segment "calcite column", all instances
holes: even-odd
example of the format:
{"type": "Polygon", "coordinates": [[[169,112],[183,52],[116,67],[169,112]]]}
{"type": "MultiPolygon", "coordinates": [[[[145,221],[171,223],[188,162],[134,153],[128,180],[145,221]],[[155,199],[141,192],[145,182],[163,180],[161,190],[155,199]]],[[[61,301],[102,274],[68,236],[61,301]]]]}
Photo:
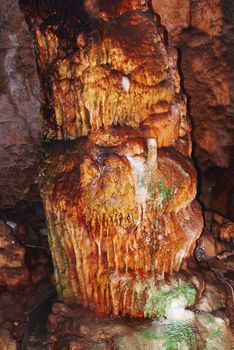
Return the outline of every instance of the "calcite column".
{"type": "Polygon", "coordinates": [[[76,302],[94,309],[100,314],[118,314],[142,317],[153,314],[146,303],[157,288],[158,281],[178,270],[194,250],[195,242],[202,230],[202,220],[199,206],[194,200],[196,193],[196,175],[191,158],[190,124],[186,109],[186,99],[181,91],[178,71],[176,50],[166,46],[162,31],[153,12],[149,8],[146,0],[57,1],[47,0],[41,1],[21,0],[21,6],[35,40],[38,69],[41,82],[42,104],[42,120],[45,144],[45,160],[41,170],[40,183],[50,234],[50,242],[59,294],[65,302],[76,302]]]}

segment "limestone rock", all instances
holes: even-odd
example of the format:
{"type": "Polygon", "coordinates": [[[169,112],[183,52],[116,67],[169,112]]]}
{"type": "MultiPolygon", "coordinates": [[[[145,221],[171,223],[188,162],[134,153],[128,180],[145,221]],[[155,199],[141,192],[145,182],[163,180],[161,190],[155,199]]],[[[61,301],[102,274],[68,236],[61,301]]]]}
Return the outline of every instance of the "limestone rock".
{"type": "Polygon", "coordinates": [[[96,318],[95,315],[87,311],[83,311],[76,306],[70,306],[65,308],[63,305],[56,305],[56,311],[52,307],[52,312],[49,317],[49,325],[50,333],[48,350],[57,350],[65,348],[71,350],[91,350],[95,349],[108,350],[120,350],[124,349],[135,350],[165,350],[172,349],[191,350],[195,349],[200,350],[220,350],[218,349],[230,350],[230,331],[228,323],[225,319],[220,316],[215,316],[210,313],[204,312],[196,314],[188,310],[184,310],[193,314],[193,318],[189,320],[179,320],[175,321],[163,319],[157,320],[128,320],[120,318],[116,319],[110,318],[96,318]]]}
{"type": "Polygon", "coordinates": [[[206,207],[219,212],[230,219],[234,220],[233,205],[234,198],[233,175],[234,163],[233,159],[234,129],[233,119],[234,103],[233,89],[234,81],[234,60],[233,33],[234,5],[233,1],[209,0],[186,1],[172,0],[164,0],[160,1],[154,0],[152,3],[155,9],[161,17],[161,21],[168,31],[168,37],[169,43],[179,48],[181,53],[180,65],[184,78],[183,82],[185,90],[190,98],[189,106],[194,128],[193,130],[194,152],[201,175],[201,200],[206,207]]]}
{"type": "Polygon", "coordinates": [[[29,273],[28,275],[28,270],[25,264],[25,249],[17,242],[15,237],[12,233],[11,228],[8,226],[1,220],[0,223],[0,284],[2,287],[6,287],[11,290],[15,289],[21,285],[25,285],[28,281],[29,273]]]}
{"type": "Polygon", "coordinates": [[[211,230],[215,233],[216,237],[217,237],[223,240],[229,240],[234,238],[234,222],[231,221],[226,219],[220,215],[216,213],[213,213],[213,219],[211,227],[211,230]]]}
{"type": "Polygon", "coordinates": [[[1,180],[0,187],[0,197],[1,207],[6,207],[13,206],[29,192],[30,188],[36,181],[37,168],[39,157],[40,139],[41,135],[40,131],[39,110],[40,106],[39,99],[39,87],[35,64],[31,38],[27,30],[26,24],[20,11],[19,6],[16,0],[13,1],[3,0],[0,6],[0,19],[1,23],[0,42],[0,62],[1,66],[0,77],[1,81],[0,102],[1,107],[0,122],[0,163],[1,161],[0,176],[1,180]]]}
{"type": "Polygon", "coordinates": [[[201,236],[197,242],[196,257],[198,261],[205,260],[209,259],[213,257],[217,257],[217,256],[225,251],[225,243],[216,238],[212,231],[210,232],[206,230],[205,229],[201,236]]]}
{"type": "Polygon", "coordinates": [[[164,0],[161,2],[153,1],[153,5],[155,9],[161,17],[161,22],[167,29],[169,33],[169,42],[182,50],[181,65],[184,78],[184,86],[188,95],[191,97],[191,114],[194,124],[194,136],[197,147],[195,149],[200,168],[206,171],[208,164],[208,160],[214,164],[221,167],[228,167],[231,161],[231,148],[233,145],[233,127],[232,116],[228,112],[233,103],[232,88],[233,81],[232,65],[229,59],[229,55],[233,57],[233,47],[231,44],[228,48],[223,45],[223,40],[232,40],[232,34],[228,16],[234,16],[234,8],[229,4],[224,4],[219,0],[212,1],[199,0],[195,2],[191,1],[173,1],[164,0]],[[178,23],[173,15],[177,12],[184,10],[182,18],[177,15],[178,23]]]}
{"type": "Polygon", "coordinates": [[[45,150],[45,160],[40,172],[40,185],[50,232],[50,242],[59,294],[64,302],[75,302],[96,310],[98,314],[129,315],[133,317],[155,316],[154,310],[145,311],[150,295],[157,290],[159,281],[165,277],[179,271],[185,260],[193,254],[195,243],[201,232],[203,223],[199,206],[194,200],[196,193],[196,174],[191,158],[190,121],[187,114],[186,99],[180,88],[180,79],[177,67],[177,51],[166,45],[158,20],[145,1],[116,1],[111,5],[104,0],[78,3],[40,2],[39,6],[33,1],[21,1],[21,6],[37,46],[37,60],[41,84],[43,133],[47,143],[45,150]]]}
{"type": "Polygon", "coordinates": [[[161,22],[165,27],[165,30],[169,32],[171,36],[175,37],[177,35],[184,29],[188,28],[190,24],[190,0],[167,0],[160,3],[159,1],[153,0],[152,3],[155,11],[159,16],[160,14],[161,22]]]}

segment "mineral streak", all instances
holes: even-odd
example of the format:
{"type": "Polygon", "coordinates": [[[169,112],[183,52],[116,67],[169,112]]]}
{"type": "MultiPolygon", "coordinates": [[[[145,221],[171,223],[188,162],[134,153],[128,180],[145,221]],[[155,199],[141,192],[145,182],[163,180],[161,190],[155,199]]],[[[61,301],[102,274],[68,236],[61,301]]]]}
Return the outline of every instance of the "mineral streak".
{"type": "MultiPolygon", "coordinates": [[[[180,80],[177,68],[177,52],[166,45],[159,23],[145,1],[137,0],[105,1],[46,1],[21,0],[21,6],[35,40],[38,68],[41,82],[42,102],[42,120],[44,137],[47,141],[45,159],[40,176],[40,183],[50,234],[50,242],[59,294],[65,302],[75,302],[94,309],[100,314],[118,314],[143,317],[148,300],[157,290],[158,281],[178,270],[195,249],[195,242],[202,230],[202,219],[199,206],[194,200],[196,193],[196,175],[191,159],[190,123],[186,109],[186,99],[180,89],[180,80]]],[[[153,310],[147,310],[147,315],[154,316],[153,310]]]]}

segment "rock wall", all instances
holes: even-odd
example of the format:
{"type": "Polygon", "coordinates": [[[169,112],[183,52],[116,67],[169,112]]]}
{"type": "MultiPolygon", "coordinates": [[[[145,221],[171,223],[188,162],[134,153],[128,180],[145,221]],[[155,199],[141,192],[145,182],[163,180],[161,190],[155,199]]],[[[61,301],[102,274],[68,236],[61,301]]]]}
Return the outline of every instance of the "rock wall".
{"type": "Polygon", "coordinates": [[[154,9],[161,16],[161,22],[168,30],[168,39],[170,44],[179,48],[181,59],[181,67],[184,80],[184,88],[189,98],[189,106],[193,124],[194,155],[202,177],[201,186],[201,199],[206,206],[223,213],[225,215],[233,218],[234,214],[230,209],[234,191],[233,174],[234,121],[234,58],[234,47],[233,43],[234,37],[234,2],[227,0],[165,0],[159,1],[153,0],[154,9]]]}
{"type": "Polygon", "coordinates": [[[0,64],[1,68],[0,73],[0,104],[1,108],[0,119],[0,207],[12,206],[19,200],[29,195],[33,184],[37,181],[36,177],[40,143],[40,129],[39,110],[40,106],[39,97],[39,84],[36,70],[31,37],[28,32],[22,14],[16,1],[2,0],[0,6],[0,64]]]}
{"type": "Polygon", "coordinates": [[[211,163],[221,167],[228,167],[230,163],[230,152],[233,145],[234,111],[233,101],[234,65],[231,61],[231,57],[234,53],[234,47],[230,47],[233,40],[233,30],[234,26],[229,23],[230,16],[234,7],[229,1],[222,2],[221,0],[198,0],[200,1],[184,0],[180,1],[176,0],[169,1],[165,0],[159,2],[154,0],[154,6],[155,10],[161,17],[161,22],[167,29],[169,33],[169,42],[180,49],[181,53],[181,67],[184,78],[184,86],[186,91],[190,97],[190,107],[194,125],[194,138],[196,145],[196,156],[198,157],[199,165],[202,170],[206,170],[211,163]],[[228,6],[231,8],[228,12],[228,6]],[[225,18],[228,14],[229,18],[225,18]]]}

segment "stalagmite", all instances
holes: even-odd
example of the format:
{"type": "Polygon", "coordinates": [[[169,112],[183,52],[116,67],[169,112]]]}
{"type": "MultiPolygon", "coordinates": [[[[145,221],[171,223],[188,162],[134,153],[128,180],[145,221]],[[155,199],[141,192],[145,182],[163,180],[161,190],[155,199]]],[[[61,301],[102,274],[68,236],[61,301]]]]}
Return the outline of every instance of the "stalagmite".
{"type": "Polygon", "coordinates": [[[202,220],[200,208],[194,199],[196,194],[196,174],[191,158],[190,122],[186,110],[186,99],[180,88],[180,80],[177,68],[177,52],[166,45],[161,27],[146,0],[85,0],[43,0],[39,2],[32,0],[20,0],[21,6],[35,41],[38,70],[41,82],[42,104],[41,112],[45,146],[45,158],[40,175],[40,185],[50,233],[50,243],[59,295],[67,303],[76,302],[101,314],[126,315],[141,317],[154,315],[154,311],[149,308],[150,295],[157,290],[157,285],[164,277],[178,271],[185,260],[193,254],[195,243],[202,230],[202,220]]]}

